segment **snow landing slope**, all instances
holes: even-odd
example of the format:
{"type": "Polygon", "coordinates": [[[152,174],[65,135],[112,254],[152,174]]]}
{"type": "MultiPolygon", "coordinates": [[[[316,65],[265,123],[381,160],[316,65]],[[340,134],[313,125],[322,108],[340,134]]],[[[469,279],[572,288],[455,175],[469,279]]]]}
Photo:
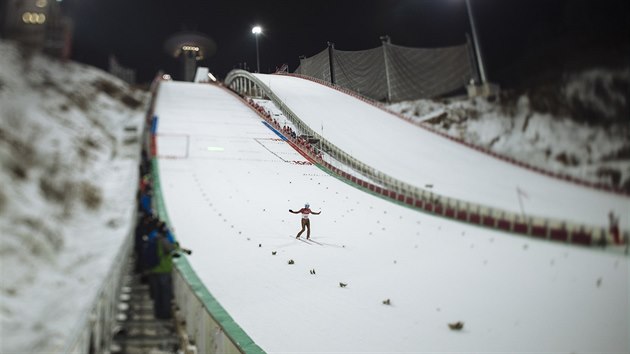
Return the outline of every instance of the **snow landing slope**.
{"type": "Polygon", "coordinates": [[[620,224],[624,230],[630,229],[630,198],[569,183],[518,167],[444,138],[346,94],[309,80],[283,75],[254,74],[264,83],[294,112],[308,125],[318,132],[322,131],[324,138],[364,163],[406,183],[422,188],[430,184],[434,193],[516,213],[522,212],[519,202],[518,189],[528,196],[523,198],[523,210],[525,214],[569,221],[608,228],[608,214],[611,210],[621,217],[620,224]]]}
{"type": "Polygon", "coordinates": [[[167,210],[181,244],[194,250],[188,261],[208,289],[251,338],[268,353],[288,352],[629,352],[630,310],[628,280],[630,263],[626,257],[577,247],[520,237],[433,217],[366,194],[326,174],[305,160],[263,124],[261,119],[237,97],[219,86],[164,81],[159,88],[155,114],[159,117],[157,143],[160,176],[167,210]],[[306,201],[322,215],[311,216],[315,245],[292,239],[300,227],[299,215],[290,214],[287,210],[300,208],[306,201]],[[451,331],[447,324],[458,321],[465,323],[461,331],[451,331]]]}

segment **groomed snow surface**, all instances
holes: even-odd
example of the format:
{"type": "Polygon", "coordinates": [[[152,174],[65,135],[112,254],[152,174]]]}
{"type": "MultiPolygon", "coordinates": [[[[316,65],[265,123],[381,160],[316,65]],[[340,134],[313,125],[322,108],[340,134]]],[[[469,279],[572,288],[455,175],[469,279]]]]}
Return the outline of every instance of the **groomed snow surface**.
{"type": "Polygon", "coordinates": [[[630,127],[627,123],[628,114],[623,112],[630,98],[618,83],[630,82],[630,69],[613,70],[591,69],[567,76],[557,84],[556,96],[544,95],[549,108],[565,112],[554,114],[539,110],[542,93],[531,92],[512,98],[502,98],[500,102],[490,102],[485,98],[465,99],[420,100],[392,103],[386,107],[416,122],[472,144],[558,174],[569,175],[582,180],[623,189],[630,192],[630,159],[627,153],[630,149],[630,127]],[[581,121],[569,114],[590,118],[590,122],[581,121]],[[588,107],[590,113],[586,116],[583,112],[583,107],[588,107]],[[574,111],[568,112],[567,106],[574,111]],[[555,102],[555,107],[548,102],[555,102]]]}
{"type": "MultiPolygon", "coordinates": [[[[629,258],[606,252],[526,238],[430,216],[364,193],[314,167],[262,123],[261,119],[236,96],[217,86],[165,81],[160,85],[155,114],[159,117],[157,143],[162,190],[170,219],[181,244],[195,251],[188,261],[209,290],[241,327],[264,350],[270,353],[341,352],[406,353],[437,352],[607,352],[624,353],[630,351],[629,258]],[[300,216],[287,212],[301,208],[306,201],[322,215],[311,216],[313,244],[293,239],[300,227],[300,216]],[[447,324],[458,321],[465,323],[461,331],[450,330],[447,324]]],[[[512,174],[514,166],[493,164],[492,172],[512,174]]],[[[452,155],[469,153],[460,145],[445,146],[452,155]]],[[[488,169],[480,158],[474,171],[488,169]]],[[[428,151],[437,138],[425,138],[428,151]]],[[[409,156],[398,156],[394,162],[409,161],[409,156]]],[[[293,109],[311,110],[300,102],[293,109]]],[[[364,143],[376,147],[379,142],[367,139],[364,143]]],[[[441,190],[437,174],[432,182],[441,190]]]]}
{"type": "Polygon", "coordinates": [[[620,224],[624,230],[630,229],[630,201],[628,197],[583,187],[522,168],[516,168],[511,164],[472,149],[463,149],[461,145],[394,116],[379,108],[365,103],[351,96],[318,83],[290,76],[254,74],[264,83],[294,112],[308,125],[330,142],[359,160],[399,180],[420,188],[431,185],[433,193],[517,213],[570,221],[604,228],[608,228],[608,214],[611,210],[617,215],[621,215],[620,224]],[[519,200],[519,190],[527,196],[522,198],[522,208],[519,200]]]}

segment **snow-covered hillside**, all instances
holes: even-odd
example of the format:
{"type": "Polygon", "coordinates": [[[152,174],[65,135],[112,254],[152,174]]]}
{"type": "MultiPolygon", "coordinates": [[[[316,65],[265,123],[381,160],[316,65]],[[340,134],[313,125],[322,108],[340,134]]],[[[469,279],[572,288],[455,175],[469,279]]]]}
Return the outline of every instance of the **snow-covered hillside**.
{"type": "Polygon", "coordinates": [[[0,42],[0,180],[0,353],[52,352],[60,350],[80,318],[89,308],[118,251],[132,226],[141,130],[149,96],[145,91],[132,89],[125,83],[97,69],[71,62],[64,63],[38,55],[28,55],[7,42],[0,42]]]}
{"type": "Polygon", "coordinates": [[[630,191],[630,97],[627,89],[630,84],[630,69],[613,71],[592,69],[568,76],[563,81],[544,88],[532,89],[526,93],[519,94],[509,93],[492,102],[481,98],[470,100],[422,100],[392,104],[388,108],[424,125],[502,155],[522,161],[540,168],[584,180],[630,191]]]}

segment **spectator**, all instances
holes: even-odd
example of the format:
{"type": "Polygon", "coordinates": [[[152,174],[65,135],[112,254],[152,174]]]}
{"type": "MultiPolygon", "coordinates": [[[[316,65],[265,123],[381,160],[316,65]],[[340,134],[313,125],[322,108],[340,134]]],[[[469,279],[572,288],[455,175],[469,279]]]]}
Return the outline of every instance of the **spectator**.
{"type": "Polygon", "coordinates": [[[158,319],[168,319],[172,318],[171,307],[171,301],[173,297],[172,280],[171,274],[173,266],[172,257],[175,251],[175,246],[170,242],[162,232],[158,232],[153,241],[156,245],[154,251],[157,251],[158,265],[149,270],[149,279],[150,291],[154,304],[154,316],[158,319]]]}
{"type": "Polygon", "coordinates": [[[140,187],[139,185],[140,191],[141,193],[145,193],[147,190],[152,189],[152,185],[149,174],[145,174],[140,181],[140,187]]]}
{"type": "Polygon", "coordinates": [[[173,235],[172,235],[164,222],[160,221],[156,224],[156,229],[150,233],[147,239],[148,249],[152,252],[156,252],[157,264],[148,270],[150,293],[154,303],[154,316],[159,319],[168,319],[172,317],[171,308],[171,302],[173,297],[172,280],[172,275],[173,263],[172,258],[176,258],[180,256],[180,251],[191,255],[192,251],[180,247],[178,243],[174,241],[173,235]],[[156,247],[149,247],[152,245],[156,247]]]}
{"type": "Polygon", "coordinates": [[[165,235],[167,239],[170,243],[174,244],[176,243],[174,237],[172,233],[164,221],[158,221],[157,226],[158,230],[164,235],[165,235]]]}
{"type": "Polygon", "coordinates": [[[147,150],[143,148],[141,152],[141,154],[140,175],[143,176],[147,175],[150,171],[151,163],[147,150]]]}
{"type": "Polygon", "coordinates": [[[144,213],[146,215],[151,215],[153,214],[152,203],[152,194],[153,194],[151,189],[147,189],[145,192],[140,194],[140,198],[139,203],[140,211],[144,213]]]}
{"type": "Polygon", "coordinates": [[[609,213],[609,232],[613,239],[613,242],[618,245],[622,243],[622,239],[621,241],[619,226],[618,227],[619,220],[611,210],[609,213]]]}
{"type": "Polygon", "coordinates": [[[144,238],[147,237],[154,227],[155,219],[154,215],[144,215],[140,217],[140,219],[135,230],[134,246],[135,260],[135,271],[139,273],[143,270],[142,255],[142,250],[144,241],[145,242],[144,238]]]}

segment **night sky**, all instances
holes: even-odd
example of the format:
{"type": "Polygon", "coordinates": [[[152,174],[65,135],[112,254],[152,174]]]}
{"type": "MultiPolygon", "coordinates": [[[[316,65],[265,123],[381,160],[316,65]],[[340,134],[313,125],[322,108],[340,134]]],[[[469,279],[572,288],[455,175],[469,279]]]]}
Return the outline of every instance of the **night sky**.
{"type": "MultiPolygon", "coordinates": [[[[261,72],[272,72],[285,62],[293,72],[298,64],[300,55],[311,56],[326,48],[328,41],[334,42],[338,50],[361,50],[379,46],[381,35],[390,35],[393,44],[414,47],[437,47],[463,44],[470,25],[464,0],[336,0],[305,1],[193,0],[63,0],[64,11],[74,20],[73,59],[105,69],[109,54],[114,54],[122,65],[136,69],[139,82],[148,82],[161,69],[177,75],[177,62],[164,51],[163,44],[168,37],[183,30],[199,32],[213,39],[217,46],[215,54],[199,63],[221,79],[232,69],[246,62],[250,69],[255,71],[256,61],[255,38],[250,29],[255,25],[263,26],[263,34],[259,39],[261,72]]],[[[517,85],[534,73],[554,70],[570,61],[584,61],[610,63],[628,62],[628,48],[630,40],[630,0],[471,0],[479,37],[489,79],[505,86],[517,85]]]]}

